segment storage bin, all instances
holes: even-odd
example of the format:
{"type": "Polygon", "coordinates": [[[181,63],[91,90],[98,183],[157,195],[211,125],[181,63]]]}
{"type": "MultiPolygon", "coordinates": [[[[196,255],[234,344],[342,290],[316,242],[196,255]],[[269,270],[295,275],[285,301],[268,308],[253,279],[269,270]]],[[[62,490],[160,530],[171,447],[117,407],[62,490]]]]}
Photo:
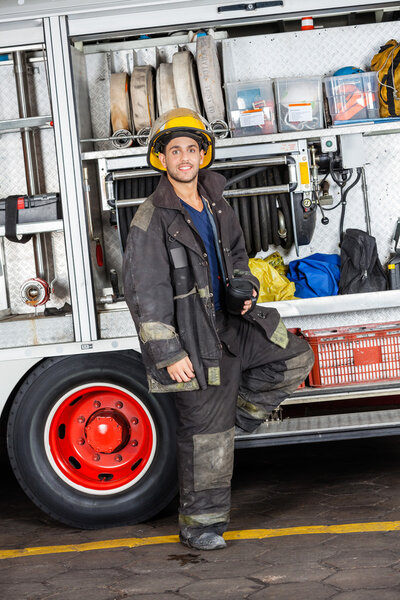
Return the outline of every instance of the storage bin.
{"type": "Polygon", "coordinates": [[[228,120],[231,131],[231,135],[235,137],[275,133],[277,131],[276,122],[272,80],[268,79],[263,79],[250,82],[233,82],[225,84],[225,92],[226,96],[228,120]]]}
{"type": "Polygon", "coordinates": [[[379,118],[379,107],[378,84],[377,72],[368,72],[364,73],[357,73],[341,76],[335,76],[324,78],[325,89],[333,124],[339,123],[344,121],[365,120],[379,118]]]}
{"type": "Polygon", "coordinates": [[[309,385],[316,387],[329,387],[343,385],[359,384],[377,381],[385,381],[400,379],[400,321],[387,323],[348,327],[340,327],[333,329],[303,330],[302,334],[310,344],[315,356],[315,362],[309,377],[309,385]]]}
{"type": "Polygon", "coordinates": [[[288,131],[324,128],[323,109],[322,80],[318,76],[306,78],[276,79],[274,82],[276,103],[278,118],[278,127],[281,132],[288,131]]]}

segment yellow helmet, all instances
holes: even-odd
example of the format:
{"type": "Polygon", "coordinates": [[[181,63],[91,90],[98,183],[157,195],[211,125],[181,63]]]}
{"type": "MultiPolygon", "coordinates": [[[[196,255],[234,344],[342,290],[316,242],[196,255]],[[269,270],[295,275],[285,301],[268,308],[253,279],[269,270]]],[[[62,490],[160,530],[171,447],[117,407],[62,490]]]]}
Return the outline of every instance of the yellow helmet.
{"type": "Polygon", "coordinates": [[[191,109],[183,108],[176,108],[168,111],[159,117],[154,123],[149,136],[149,143],[147,157],[147,161],[149,165],[159,171],[164,172],[166,171],[159,158],[158,154],[163,151],[166,144],[172,139],[176,137],[190,137],[194,139],[198,142],[199,146],[204,152],[204,159],[199,168],[206,168],[210,166],[214,159],[214,137],[206,120],[191,109]]]}

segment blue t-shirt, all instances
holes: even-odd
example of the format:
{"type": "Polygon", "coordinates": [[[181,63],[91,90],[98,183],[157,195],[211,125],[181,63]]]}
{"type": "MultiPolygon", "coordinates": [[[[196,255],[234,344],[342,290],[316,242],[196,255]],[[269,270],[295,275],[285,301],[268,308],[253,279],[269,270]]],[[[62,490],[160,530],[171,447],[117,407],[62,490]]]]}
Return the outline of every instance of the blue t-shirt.
{"type": "Polygon", "coordinates": [[[215,310],[221,310],[221,283],[219,262],[215,245],[215,240],[213,230],[207,210],[205,206],[201,212],[192,207],[182,200],[181,201],[182,204],[191,216],[194,225],[203,241],[208,257],[212,283],[212,288],[215,310]]]}

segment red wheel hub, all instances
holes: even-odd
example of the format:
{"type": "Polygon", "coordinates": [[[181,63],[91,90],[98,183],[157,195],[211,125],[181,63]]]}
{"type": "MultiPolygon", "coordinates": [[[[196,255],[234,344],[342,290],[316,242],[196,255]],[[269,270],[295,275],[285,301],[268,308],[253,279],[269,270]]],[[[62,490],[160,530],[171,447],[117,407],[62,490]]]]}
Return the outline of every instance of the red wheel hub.
{"type": "Polygon", "coordinates": [[[155,447],[155,431],[150,415],[141,402],[132,394],[118,388],[100,384],[75,390],[61,401],[49,423],[49,449],[52,459],[63,478],[68,480],[71,485],[99,493],[117,491],[132,484],[145,473],[152,459],[155,447]]]}
{"type": "Polygon", "coordinates": [[[85,433],[88,444],[95,450],[102,453],[112,453],[125,446],[129,438],[130,430],[129,424],[123,416],[119,412],[111,410],[101,410],[91,416],[85,428],[85,433]]]}

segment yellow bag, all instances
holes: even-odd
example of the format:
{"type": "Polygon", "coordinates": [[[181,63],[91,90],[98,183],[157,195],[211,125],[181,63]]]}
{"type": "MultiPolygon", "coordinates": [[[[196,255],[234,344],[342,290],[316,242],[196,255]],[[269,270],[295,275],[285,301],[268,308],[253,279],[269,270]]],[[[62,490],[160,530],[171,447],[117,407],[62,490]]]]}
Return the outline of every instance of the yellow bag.
{"type": "Polygon", "coordinates": [[[270,302],[274,301],[295,299],[295,284],[289,281],[285,275],[286,268],[283,263],[283,260],[277,251],[265,259],[257,258],[249,259],[249,267],[251,272],[260,281],[260,292],[257,302],[270,302]],[[275,269],[274,263],[278,266],[275,269]]]}
{"type": "Polygon", "coordinates": [[[283,277],[287,274],[288,268],[284,263],[282,256],[280,255],[278,251],[276,251],[265,258],[264,260],[277,270],[283,277]]]}
{"type": "Polygon", "coordinates": [[[395,40],[391,38],[385,45],[381,47],[379,52],[373,58],[371,62],[371,69],[378,72],[379,92],[380,117],[393,117],[400,116],[400,99],[397,95],[400,91],[400,44],[395,40]]]}

